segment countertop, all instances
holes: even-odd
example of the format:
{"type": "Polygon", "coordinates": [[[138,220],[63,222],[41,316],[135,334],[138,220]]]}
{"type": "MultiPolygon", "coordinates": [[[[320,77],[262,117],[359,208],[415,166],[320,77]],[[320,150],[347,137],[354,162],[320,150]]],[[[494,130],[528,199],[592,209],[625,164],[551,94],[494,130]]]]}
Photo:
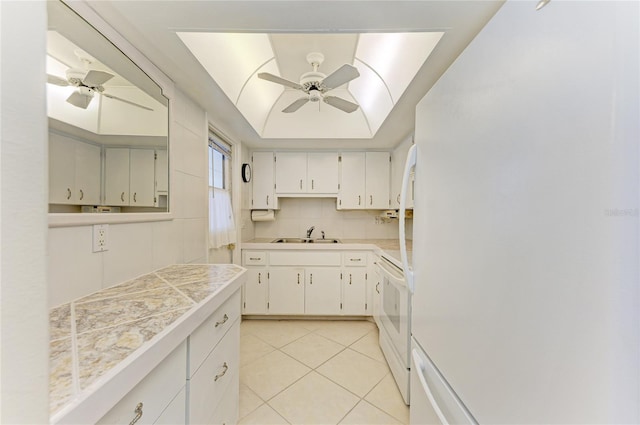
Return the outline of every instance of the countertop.
{"type": "MultiPolygon", "coordinates": [[[[341,243],[328,244],[300,243],[270,243],[276,238],[259,238],[242,242],[241,249],[257,249],[280,250],[371,250],[380,255],[384,255],[397,265],[398,267],[402,268],[400,256],[400,248],[398,239],[340,239],[341,243]]],[[[407,249],[409,252],[409,262],[411,265],[411,260],[412,240],[407,240],[407,249]]]]}
{"type": "Polygon", "coordinates": [[[244,268],[230,264],[207,264],[203,265],[172,265],[54,308],[50,312],[50,412],[53,424],[77,410],[91,411],[91,402],[109,405],[107,399],[116,397],[106,384],[120,374],[120,390],[135,385],[136,376],[143,377],[179,344],[231,295],[238,290],[246,277],[244,268]],[[122,377],[126,371],[131,376],[122,377]]]}

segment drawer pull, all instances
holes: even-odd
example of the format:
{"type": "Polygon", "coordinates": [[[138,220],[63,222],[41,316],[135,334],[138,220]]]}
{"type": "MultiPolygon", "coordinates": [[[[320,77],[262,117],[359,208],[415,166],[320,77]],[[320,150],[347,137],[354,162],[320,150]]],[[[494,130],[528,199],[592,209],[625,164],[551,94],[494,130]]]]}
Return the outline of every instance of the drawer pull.
{"type": "Polygon", "coordinates": [[[136,412],[136,416],[133,419],[129,424],[130,425],[134,425],[143,415],[143,403],[141,402],[139,403],[138,403],[134,411],[135,414],[136,412]]]}
{"type": "Polygon", "coordinates": [[[224,376],[228,370],[229,367],[228,366],[226,362],[224,362],[223,367],[223,368],[222,372],[218,374],[214,377],[214,381],[216,381],[220,378],[224,376]]]}
{"type": "Polygon", "coordinates": [[[349,277],[349,285],[353,284],[352,283],[352,275],[350,272],[349,277]]]}
{"type": "Polygon", "coordinates": [[[214,327],[217,327],[227,322],[229,318],[227,314],[224,314],[223,319],[222,321],[216,322],[214,327]]]}
{"type": "Polygon", "coordinates": [[[256,261],[258,261],[262,259],[259,257],[249,257],[249,260],[256,261]]]}
{"type": "Polygon", "coordinates": [[[363,259],[359,258],[351,258],[350,261],[353,262],[359,262],[363,259]]]}
{"type": "Polygon", "coordinates": [[[378,294],[380,293],[379,288],[378,290],[380,283],[381,282],[377,282],[375,289],[378,294]]]}

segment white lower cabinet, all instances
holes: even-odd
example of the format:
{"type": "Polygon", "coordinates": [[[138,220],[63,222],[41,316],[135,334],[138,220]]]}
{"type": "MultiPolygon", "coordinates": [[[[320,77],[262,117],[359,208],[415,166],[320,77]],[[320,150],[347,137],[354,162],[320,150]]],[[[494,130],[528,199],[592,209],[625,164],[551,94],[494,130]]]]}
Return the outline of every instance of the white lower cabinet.
{"type": "Polygon", "coordinates": [[[343,277],[342,282],[342,313],[348,315],[364,315],[369,314],[367,298],[368,260],[367,252],[350,252],[344,254],[344,266],[342,274],[343,277]]]}
{"type": "Polygon", "coordinates": [[[339,268],[333,267],[317,267],[306,269],[305,303],[305,313],[312,315],[339,315],[341,312],[341,306],[340,295],[341,287],[340,272],[339,268]]]}
{"type": "Polygon", "coordinates": [[[270,276],[269,281],[269,293],[268,310],[270,314],[285,315],[305,314],[305,272],[304,268],[292,267],[270,267],[269,272],[270,276]]]}
{"type": "Polygon", "coordinates": [[[172,402],[179,393],[185,389],[185,367],[187,360],[187,345],[184,341],[126,395],[105,415],[96,423],[101,424],[130,424],[135,423],[136,425],[153,424],[162,417],[169,405],[172,409],[166,414],[174,417],[178,417],[183,421],[185,417],[185,404],[172,406],[172,402]]]}
{"type": "MultiPolygon", "coordinates": [[[[222,423],[215,416],[218,407],[227,393],[238,386],[239,374],[239,356],[240,320],[236,320],[227,333],[191,377],[189,383],[189,424],[205,424],[222,423]]],[[[234,404],[237,404],[238,393],[234,392],[234,404]]]]}
{"type": "Polygon", "coordinates": [[[183,342],[126,395],[104,416],[96,423],[101,424],[234,424],[238,420],[239,386],[240,294],[239,289],[218,308],[183,342]]]}
{"type": "Polygon", "coordinates": [[[368,271],[368,253],[364,251],[345,252],[324,250],[310,251],[285,251],[281,250],[257,251],[245,250],[243,254],[243,265],[248,269],[247,280],[243,289],[243,314],[298,315],[372,315],[369,306],[367,287],[368,271]]]}

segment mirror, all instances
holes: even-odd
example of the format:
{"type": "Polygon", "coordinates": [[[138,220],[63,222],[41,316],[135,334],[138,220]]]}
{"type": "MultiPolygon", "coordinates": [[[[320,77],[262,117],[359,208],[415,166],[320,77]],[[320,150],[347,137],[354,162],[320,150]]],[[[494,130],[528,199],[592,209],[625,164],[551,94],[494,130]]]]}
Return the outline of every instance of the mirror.
{"type": "Polygon", "coordinates": [[[168,100],[162,93],[162,88],[113,44],[65,4],[59,1],[48,1],[47,69],[47,110],[49,126],[49,213],[101,213],[168,212],[169,198],[168,137],[168,100]]]}

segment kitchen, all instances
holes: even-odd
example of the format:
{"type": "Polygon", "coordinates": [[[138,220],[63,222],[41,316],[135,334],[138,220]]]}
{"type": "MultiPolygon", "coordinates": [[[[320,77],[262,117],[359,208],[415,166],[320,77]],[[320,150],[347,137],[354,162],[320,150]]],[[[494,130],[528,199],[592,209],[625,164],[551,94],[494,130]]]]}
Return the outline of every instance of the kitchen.
{"type": "MultiPolygon", "coordinates": [[[[634,1],[609,7],[600,2],[572,9],[571,3],[552,2],[539,11],[529,2],[507,2],[419,105],[415,141],[418,146],[416,180],[431,198],[416,197],[415,212],[428,211],[430,219],[423,223],[421,213],[413,219],[414,235],[431,235],[421,240],[414,236],[414,252],[430,252],[415,266],[416,297],[420,297],[420,277],[429,266],[430,285],[446,302],[424,300],[437,319],[475,317],[469,329],[446,321],[440,330],[420,326],[430,356],[477,422],[638,422],[637,185],[638,9],[634,1]],[[441,279],[468,295],[460,298],[437,283],[441,279]],[[427,132],[453,144],[444,147],[426,137],[427,132]],[[446,357],[437,347],[455,347],[455,355],[446,357]],[[485,306],[482,313],[473,310],[475,300],[485,306]],[[470,285],[477,282],[496,282],[490,287],[470,285]],[[519,360],[531,365],[530,373],[522,369],[519,360]],[[493,396],[507,401],[497,408],[493,396]],[[477,357],[461,355],[470,349],[477,357]],[[584,39],[584,47],[570,37],[584,39]],[[517,26],[509,19],[523,19],[517,26]],[[537,405],[534,398],[545,393],[537,405]]],[[[96,290],[151,271],[170,263],[206,262],[206,171],[188,166],[189,148],[200,149],[191,135],[206,137],[206,111],[189,97],[196,92],[226,105],[226,97],[210,87],[192,88],[187,81],[172,93],[171,139],[178,138],[171,178],[177,203],[173,220],[152,220],[140,214],[140,222],[109,225],[110,250],[102,254],[85,253],[84,246],[91,246],[91,236],[80,226],[64,226],[57,222],[47,232],[46,121],[44,115],[44,40],[46,13],[43,5],[2,2],[3,60],[2,91],[3,124],[2,305],[3,322],[2,345],[3,422],[47,422],[47,297],[60,291],[49,286],[48,265],[51,261],[67,271],[71,287],[88,274],[96,290]],[[18,77],[43,84],[18,85],[18,77]],[[16,205],[22,205],[26,214],[11,214],[16,205]]],[[[330,8],[317,13],[354,19],[343,23],[316,18],[317,28],[353,28],[358,23],[354,16],[340,15],[330,8]]],[[[100,29],[120,43],[135,39],[132,28],[100,29]]],[[[139,62],[156,56],[158,48],[148,41],[136,46],[146,54],[133,57],[139,62]]],[[[114,25],[127,23],[102,9],[102,16],[114,25]]],[[[229,112],[212,105],[223,123],[229,112]]],[[[253,26],[260,16],[241,16],[253,26]]],[[[358,149],[352,145],[342,147],[329,144],[326,149],[358,149]]],[[[298,228],[298,238],[314,223],[298,228]]],[[[393,136],[399,144],[409,133],[393,136]]],[[[371,224],[375,232],[387,224],[371,224]]],[[[94,9],[84,8],[87,19],[94,9]]],[[[402,113],[414,115],[409,106],[402,113]]],[[[423,95],[416,95],[414,107],[423,95]]]]}

